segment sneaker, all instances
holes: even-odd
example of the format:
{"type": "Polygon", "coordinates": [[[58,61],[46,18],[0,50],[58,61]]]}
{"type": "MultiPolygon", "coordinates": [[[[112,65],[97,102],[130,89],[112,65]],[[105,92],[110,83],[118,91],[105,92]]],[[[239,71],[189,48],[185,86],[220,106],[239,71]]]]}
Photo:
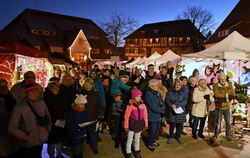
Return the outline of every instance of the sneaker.
{"type": "Polygon", "coordinates": [[[99,154],[99,150],[97,149],[92,149],[93,153],[95,154],[99,154]]]}
{"type": "Polygon", "coordinates": [[[160,145],[160,144],[156,142],[154,143],[153,144],[154,147],[159,147],[160,145]]]}
{"type": "Polygon", "coordinates": [[[180,143],[181,144],[185,143],[184,142],[182,138],[176,138],[176,141],[180,143]]]}
{"type": "Polygon", "coordinates": [[[151,151],[155,151],[155,148],[152,146],[147,146],[147,148],[151,151]]]}
{"type": "Polygon", "coordinates": [[[130,153],[126,153],[125,156],[125,158],[132,158],[132,154],[130,153]]]}
{"type": "Polygon", "coordinates": [[[137,158],[142,158],[141,154],[140,156],[140,151],[135,151],[134,153],[134,157],[137,158]]]}
{"type": "Polygon", "coordinates": [[[193,139],[197,139],[197,136],[195,135],[192,136],[193,139]]]}
{"type": "Polygon", "coordinates": [[[173,138],[169,138],[167,141],[167,144],[172,144],[173,142],[173,138]]]}
{"type": "Polygon", "coordinates": [[[62,156],[58,156],[55,158],[64,158],[64,156],[60,155],[62,156]]]}
{"type": "Polygon", "coordinates": [[[227,136],[227,141],[233,141],[233,138],[231,136],[227,136]]]}
{"type": "Polygon", "coordinates": [[[202,134],[198,134],[198,135],[201,139],[205,139],[205,136],[202,134]]]}

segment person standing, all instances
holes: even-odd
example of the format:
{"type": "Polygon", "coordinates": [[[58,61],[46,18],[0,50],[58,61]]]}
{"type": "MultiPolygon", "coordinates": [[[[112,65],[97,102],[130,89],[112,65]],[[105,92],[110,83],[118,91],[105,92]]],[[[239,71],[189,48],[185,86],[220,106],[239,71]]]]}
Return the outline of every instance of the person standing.
{"type": "Polygon", "coordinates": [[[8,132],[8,126],[11,114],[12,111],[16,102],[13,98],[9,91],[8,87],[8,83],[6,80],[2,79],[0,79],[0,157],[5,157],[7,158],[10,153],[14,152],[13,145],[12,146],[13,141],[10,136],[10,135],[8,132]]]}
{"type": "Polygon", "coordinates": [[[127,106],[124,117],[124,128],[128,133],[127,141],[126,146],[126,158],[132,158],[131,149],[132,142],[134,142],[135,156],[135,158],[141,158],[140,151],[140,136],[143,129],[148,127],[148,118],[147,109],[141,98],[142,94],[142,92],[137,89],[135,89],[131,92],[132,98],[131,103],[127,106]]]}
{"type": "Polygon", "coordinates": [[[38,158],[42,158],[41,154],[42,150],[43,144],[47,141],[49,132],[51,127],[51,121],[49,112],[43,100],[39,98],[40,94],[40,87],[33,83],[25,85],[25,98],[24,102],[20,103],[14,107],[12,115],[10,120],[8,129],[9,133],[19,140],[23,142],[23,146],[19,150],[13,157],[38,158]]]}
{"type": "Polygon", "coordinates": [[[80,94],[87,95],[87,102],[85,106],[87,115],[88,116],[90,120],[88,121],[92,121],[96,122],[92,124],[86,128],[86,131],[87,135],[90,145],[91,150],[96,154],[98,154],[99,153],[98,148],[98,136],[96,128],[96,123],[100,114],[100,109],[101,99],[99,94],[94,88],[94,81],[90,78],[86,78],[88,79],[85,79],[83,84],[83,88],[80,92],[80,94]]]}
{"type": "Polygon", "coordinates": [[[51,115],[52,124],[52,128],[49,134],[49,137],[47,142],[48,144],[48,153],[50,157],[50,158],[54,158],[55,152],[56,149],[56,158],[63,158],[62,153],[62,145],[63,141],[66,137],[66,131],[63,125],[64,124],[65,124],[66,115],[70,109],[70,105],[67,104],[67,97],[66,97],[61,93],[60,92],[60,84],[56,82],[50,82],[47,89],[45,90],[44,95],[44,100],[51,115]]]}
{"type": "Polygon", "coordinates": [[[192,115],[194,118],[194,120],[192,130],[192,137],[195,139],[197,139],[197,130],[198,124],[200,124],[199,129],[198,136],[203,139],[205,139],[203,132],[205,124],[206,119],[208,114],[208,107],[214,100],[212,93],[212,92],[207,86],[206,80],[204,79],[200,79],[198,82],[198,87],[194,89],[193,96],[193,102],[194,102],[192,110],[192,115]]]}
{"type": "Polygon", "coordinates": [[[189,118],[188,123],[189,121],[189,125],[192,129],[193,123],[193,118],[192,114],[191,110],[192,112],[193,100],[193,92],[196,87],[197,87],[196,85],[197,81],[196,78],[192,77],[190,77],[188,85],[188,91],[189,89],[187,104],[188,113],[187,111],[188,115],[189,113],[189,118]]]}
{"type": "Polygon", "coordinates": [[[216,123],[215,130],[215,137],[218,138],[221,128],[221,120],[223,115],[226,123],[226,136],[228,141],[233,141],[233,139],[231,135],[231,112],[230,108],[231,108],[232,101],[235,97],[235,92],[233,88],[232,84],[230,84],[226,81],[227,77],[224,73],[220,73],[218,76],[219,83],[214,84],[213,89],[215,101],[216,108],[215,113],[215,119],[216,123]]]}
{"type": "Polygon", "coordinates": [[[174,138],[181,144],[185,143],[181,137],[181,133],[183,129],[183,123],[187,122],[186,121],[186,105],[187,99],[185,96],[184,91],[182,87],[182,82],[178,79],[176,79],[173,85],[173,88],[169,91],[166,102],[168,110],[167,111],[168,120],[170,124],[169,133],[169,137],[167,141],[168,144],[172,144],[173,142],[173,138],[174,138]],[[176,127],[176,132],[174,136],[174,130],[176,127]]]}
{"type": "Polygon", "coordinates": [[[24,80],[21,82],[15,84],[11,89],[11,93],[13,97],[16,101],[18,103],[23,103],[21,102],[25,101],[25,86],[30,83],[32,83],[36,84],[37,88],[38,86],[40,90],[40,94],[39,96],[40,100],[43,96],[42,95],[43,91],[42,86],[37,83],[35,83],[36,77],[35,78],[35,73],[32,71],[27,71],[24,75],[24,80]]]}
{"type": "Polygon", "coordinates": [[[155,146],[159,146],[159,144],[155,141],[160,128],[161,122],[161,117],[165,112],[165,104],[161,102],[162,98],[161,94],[158,92],[159,86],[159,81],[155,79],[153,79],[149,81],[149,86],[146,90],[144,98],[145,103],[147,107],[148,115],[148,127],[149,129],[147,141],[147,148],[151,151],[155,151],[154,145],[155,146]]]}

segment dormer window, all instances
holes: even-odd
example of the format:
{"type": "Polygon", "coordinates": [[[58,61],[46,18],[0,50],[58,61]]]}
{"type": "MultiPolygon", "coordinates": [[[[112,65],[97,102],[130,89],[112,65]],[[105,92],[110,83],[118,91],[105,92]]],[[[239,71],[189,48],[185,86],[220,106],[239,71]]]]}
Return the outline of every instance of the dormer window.
{"type": "Polygon", "coordinates": [[[154,29],[156,30],[153,30],[154,34],[156,34],[160,31],[158,29],[154,29]]]}

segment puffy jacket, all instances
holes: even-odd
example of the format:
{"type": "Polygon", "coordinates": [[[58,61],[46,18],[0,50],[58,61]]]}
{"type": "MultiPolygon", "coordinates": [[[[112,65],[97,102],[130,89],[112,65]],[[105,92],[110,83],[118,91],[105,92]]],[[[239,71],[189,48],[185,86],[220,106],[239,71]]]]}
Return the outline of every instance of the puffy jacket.
{"type": "Polygon", "coordinates": [[[165,104],[163,104],[159,101],[162,100],[158,97],[161,97],[160,93],[151,89],[152,88],[147,88],[146,91],[144,98],[144,101],[147,107],[148,117],[148,121],[160,121],[161,119],[161,115],[163,115],[165,111],[165,104]]]}
{"type": "Polygon", "coordinates": [[[94,78],[94,83],[96,91],[99,93],[101,100],[101,105],[99,106],[106,107],[106,103],[105,92],[104,88],[100,81],[96,78],[95,80],[94,78]]]}
{"type": "Polygon", "coordinates": [[[114,78],[111,83],[111,89],[110,90],[112,95],[112,93],[117,94],[117,93],[121,94],[122,92],[120,91],[125,90],[126,91],[130,90],[131,87],[122,82],[120,79],[116,78],[114,78]]]}
{"type": "MultiPolygon", "coordinates": [[[[15,106],[9,123],[9,127],[8,131],[15,137],[25,142],[25,146],[23,147],[31,147],[39,145],[42,145],[48,138],[49,131],[51,127],[51,121],[46,128],[44,127],[39,126],[36,120],[36,117],[28,105],[27,102],[22,102],[24,103],[18,104],[15,106]]],[[[38,100],[36,101],[30,101],[30,103],[36,112],[42,117],[46,116],[47,115],[50,119],[50,115],[48,110],[43,100],[38,100]]]]}
{"type": "Polygon", "coordinates": [[[182,123],[186,122],[186,108],[187,98],[185,94],[185,90],[183,88],[178,91],[172,88],[169,92],[167,98],[166,102],[167,104],[167,113],[168,119],[170,123],[182,123]],[[180,114],[176,114],[172,108],[171,105],[174,105],[172,104],[176,105],[176,109],[177,108],[181,107],[184,111],[184,112],[180,114]]]}
{"type": "Polygon", "coordinates": [[[194,102],[192,110],[192,115],[196,117],[206,117],[208,112],[207,107],[207,101],[204,97],[204,95],[210,95],[210,101],[213,102],[214,102],[214,98],[213,97],[212,92],[208,87],[204,90],[200,87],[198,87],[194,89],[193,96],[193,102],[194,102]]]}
{"type": "MultiPolygon", "coordinates": [[[[128,129],[129,127],[129,119],[131,116],[139,118],[138,117],[137,115],[139,114],[136,113],[138,109],[135,105],[131,104],[127,106],[124,117],[124,129],[128,129]]],[[[145,122],[145,127],[148,127],[148,116],[147,109],[144,103],[139,103],[139,105],[136,105],[139,107],[140,111],[140,120],[144,120],[145,122]]]]}

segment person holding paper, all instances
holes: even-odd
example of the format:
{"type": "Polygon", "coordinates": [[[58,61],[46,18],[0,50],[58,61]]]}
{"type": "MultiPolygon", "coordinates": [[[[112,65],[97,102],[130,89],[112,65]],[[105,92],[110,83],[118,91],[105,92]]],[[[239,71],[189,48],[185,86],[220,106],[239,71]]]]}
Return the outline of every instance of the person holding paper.
{"type": "Polygon", "coordinates": [[[169,133],[169,137],[167,141],[168,144],[172,144],[174,139],[174,138],[181,144],[183,144],[184,143],[181,137],[181,133],[183,129],[183,123],[186,122],[186,109],[187,97],[185,97],[185,93],[183,87],[182,89],[182,84],[181,80],[177,79],[176,79],[173,85],[173,88],[169,91],[166,102],[167,106],[167,116],[170,124],[169,133]],[[176,127],[176,132],[174,136],[174,130],[176,127]]]}
{"type": "Polygon", "coordinates": [[[200,124],[198,135],[200,138],[205,139],[204,134],[203,136],[203,131],[205,124],[206,119],[208,114],[208,105],[215,101],[214,100],[212,93],[212,91],[207,87],[207,83],[205,79],[200,79],[198,82],[198,87],[195,88],[193,94],[193,102],[194,102],[192,110],[192,115],[194,118],[192,130],[192,134],[194,139],[197,139],[197,129],[199,122],[200,124]]]}

